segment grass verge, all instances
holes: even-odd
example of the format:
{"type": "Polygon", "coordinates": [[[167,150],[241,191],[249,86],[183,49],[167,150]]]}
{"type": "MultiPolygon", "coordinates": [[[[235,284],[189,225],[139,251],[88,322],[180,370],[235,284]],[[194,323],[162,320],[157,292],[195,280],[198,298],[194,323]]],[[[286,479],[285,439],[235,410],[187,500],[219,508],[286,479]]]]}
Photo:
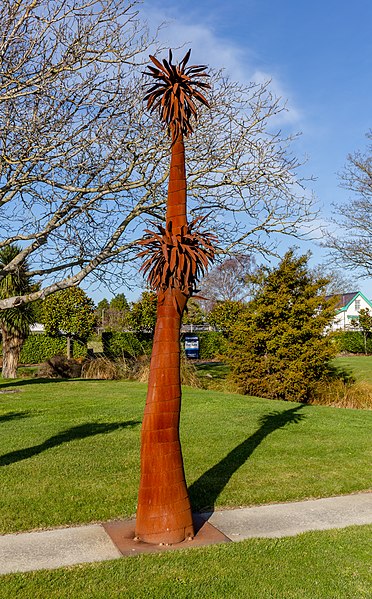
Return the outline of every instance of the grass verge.
{"type": "Polygon", "coordinates": [[[109,562],[78,566],[51,571],[6,575],[1,578],[1,599],[64,599],[68,597],[75,599],[146,599],[191,599],[234,599],[238,597],[244,599],[357,599],[369,598],[372,584],[370,557],[371,525],[337,530],[305,533],[296,537],[276,539],[254,539],[238,543],[187,550],[164,554],[143,555],[109,562]]]}
{"type": "Polygon", "coordinates": [[[344,370],[354,376],[357,382],[370,383],[372,386],[372,356],[356,355],[354,356],[341,356],[336,358],[331,362],[338,368],[344,370]]]}
{"type": "MultiPolygon", "coordinates": [[[[139,478],[139,437],[146,387],[138,382],[77,380],[73,381],[50,381],[24,380],[0,384],[0,480],[2,492],[0,496],[0,529],[3,533],[127,517],[135,513],[139,478]]],[[[260,504],[336,495],[368,489],[371,485],[370,468],[372,449],[370,439],[372,412],[338,409],[281,402],[185,387],[183,395],[181,434],[186,473],[193,509],[260,504]]]]}
{"type": "Polygon", "coordinates": [[[200,382],[200,386],[205,389],[212,389],[222,391],[231,391],[232,382],[227,379],[230,369],[229,365],[222,362],[211,361],[209,362],[203,362],[195,363],[195,368],[200,382]]]}

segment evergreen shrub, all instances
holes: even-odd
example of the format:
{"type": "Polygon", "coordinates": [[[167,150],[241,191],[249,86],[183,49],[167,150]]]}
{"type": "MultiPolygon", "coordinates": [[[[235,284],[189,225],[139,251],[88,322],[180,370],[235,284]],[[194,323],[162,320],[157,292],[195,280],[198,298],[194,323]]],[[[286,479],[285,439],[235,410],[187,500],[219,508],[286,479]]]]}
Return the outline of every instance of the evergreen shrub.
{"type": "Polygon", "coordinates": [[[124,332],[103,332],[102,337],[103,353],[108,357],[112,359],[121,357],[122,358],[133,358],[145,354],[150,354],[152,345],[152,335],[144,333],[124,332]]]}
{"type": "MultiPolygon", "coordinates": [[[[20,362],[24,364],[35,364],[43,362],[56,355],[67,355],[67,341],[65,337],[51,337],[42,333],[31,333],[24,343],[21,351],[20,362]]],[[[87,354],[87,348],[75,340],[73,345],[74,351],[74,357],[85,357],[87,354]]]]}
{"type": "MultiPolygon", "coordinates": [[[[357,353],[365,353],[364,336],[362,332],[358,331],[341,331],[343,332],[338,332],[336,337],[338,349],[340,352],[357,353]]],[[[367,353],[372,355],[372,336],[367,336],[367,353]]]]}
{"type": "Polygon", "coordinates": [[[335,298],[328,299],[325,292],[328,279],[314,277],[308,267],[308,255],[296,257],[290,249],[276,269],[260,268],[251,278],[256,290],[253,299],[241,314],[232,332],[229,351],[232,379],[243,393],[267,398],[306,402],[310,399],[320,381],[330,379],[330,361],[338,351],[336,345],[332,340],[332,335],[324,333],[335,315],[335,298]]]}
{"type": "Polygon", "coordinates": [[[199,339],[200,349],[200,359],[205,360],[218,358],[218,357],[227,353],[228,346],[228,342],[223,333],[221,332],[209,331],[197,333],[199,339]]]}

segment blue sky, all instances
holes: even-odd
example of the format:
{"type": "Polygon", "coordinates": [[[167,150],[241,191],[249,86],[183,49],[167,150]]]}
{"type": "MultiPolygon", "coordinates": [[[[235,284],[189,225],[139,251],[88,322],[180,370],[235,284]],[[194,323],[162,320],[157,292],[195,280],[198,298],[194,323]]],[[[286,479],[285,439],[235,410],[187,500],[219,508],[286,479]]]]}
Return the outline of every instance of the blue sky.
{"type": "MultiPolygon", "coordinates": [[[[347,202],[348,192],[340,188],[337,174],[345,164],[348,153],[366,147],[365,133],[371,128],[372,82],[372,0],[313,0],[309,2],[290,0],[205,0],[169,1],[145,0],[140,10],[153,27],[162,22],[167,22],[160,34],[165,46],[174,47],[184,45],[193,49],[193,61],[223,68],[234,78],[244,82],[271,79],[273,91],[288,101],[288,112],[283,126],[287,131],[303,132],[295,147],[296,155],[309,157],[302,174],[315,176],[317,180],[309,185],[318,199],[325,221],[332,213],[332,203],[347,202]]],[[[301,250],[312,250],[314,254],[313,262],[322,261],[325,255],[313,241],[301,245],[301,250]]],[[[372,281],[356,281],[355,288],[360,288],[368,297],[372,297],[372,281]]]]}

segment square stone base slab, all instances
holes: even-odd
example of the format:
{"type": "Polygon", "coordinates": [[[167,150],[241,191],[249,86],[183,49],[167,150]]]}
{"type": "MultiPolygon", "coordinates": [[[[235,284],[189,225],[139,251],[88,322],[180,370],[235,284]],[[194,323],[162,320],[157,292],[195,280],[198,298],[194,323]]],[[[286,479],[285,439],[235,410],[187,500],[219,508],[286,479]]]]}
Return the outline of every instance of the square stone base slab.
{"type": "Polygon", "coordinates": [[[191,540],[186,540],[180,543],[169,545],[156,545],[134,540],[135,532],[135,519],[111,521],[103,524],[104,529],[123,556],[137,555],[143,553],[158,553],[180,549],[184,549],[221,543],[231,542],[231,540],[217,529],[206,521],[201,514],[193,514],[193,520],[195,532],[195,537],[191,540]]]}

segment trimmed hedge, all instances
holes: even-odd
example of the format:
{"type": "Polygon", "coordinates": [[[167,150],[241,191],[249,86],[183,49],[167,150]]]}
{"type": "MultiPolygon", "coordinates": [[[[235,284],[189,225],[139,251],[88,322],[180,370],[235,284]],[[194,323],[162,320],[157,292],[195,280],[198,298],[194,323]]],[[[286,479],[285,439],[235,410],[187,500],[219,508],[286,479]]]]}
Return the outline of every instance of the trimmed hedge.
{"type": "MultiPolygon", "coordinates": [[[[150,355],[152,347],[152,333],[118,332],[103,332],[102,337],[103,353],[108,357],[113,359],[122,357],[126,358],[135,357],[146,354],[150,355]]],[[[207,331],[195,333],[199,337],[200,347],[200,359],[212,359],[226,353],[228,343],[222,332],[211,332],[207,331]]],[[[181,336],[183,341],[184,335],[181,336]]]]}
{"type": "Polygon", "coordinates": [[[152,346],[152,334],[125,332],[103,332],[102,337],[103,353],[110,358],[118,358],[122,357],[127,358],[131,358],[146,354],[150,354],[152,346]]]}
{"type": "MultiPolygon", "coordinates": [[[[356,331],[346,331],[337,333],[336,337],[338,346],[340,352],[359,353],[365,353],[364,336],[362,332],[356,331]]],[[[372,337],[368,335],[367,340],[367,353],[372,355],[372,337]]]]}
{"type": "MultiPolygon", "coordinates": [[[[67,341],[65,337],[51,337],[43,333],[32,333],[26,340],[22,348],[20,358],[20,362],[26,364],[35,364],[43,362],[56,355],[67,355],[67,341]]],[[[74,341],[73,348],[74,357],[85,357],[87,354],[87,348],[77,341],[74,341]]]]}
{"type": "Polygon", "coordinates": [[[197,334],[199,338],[200,348],[200,359],[204,360],[216,358],[227,353],[228,349],[228,341],[222,332],[210,331],[202,332],[197,334]]]}

